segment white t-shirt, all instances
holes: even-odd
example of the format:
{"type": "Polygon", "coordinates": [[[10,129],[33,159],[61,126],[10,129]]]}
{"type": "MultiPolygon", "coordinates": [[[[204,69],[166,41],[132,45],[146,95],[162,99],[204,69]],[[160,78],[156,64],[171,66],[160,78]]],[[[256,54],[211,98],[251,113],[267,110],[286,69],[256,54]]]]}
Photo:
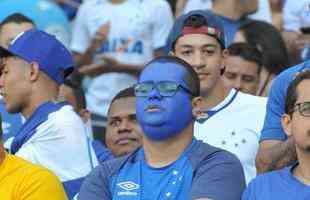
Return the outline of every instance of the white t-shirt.
{"type": "MultiPolygon", "coordinates": [[[[264,21],[271,23],[272,22],[271,13],[269,2],[268,0],[259,0],[259,4],[258,11],[250,16],[250,18],[251,18],[264,21]]],[[[203,9],[211,9],[212,5],[212,1],[210,0],[188,0],[187,4],[186,4],[184,9],[184,13],[186,13],[192,10],[203,9]]]]}
{"type": "Polygon", "coordinates": [[[310,27],[310,0],[297,0],[299,1],[293,0],[286,0],[283,11],[283,24],[284,30],[289,31],[298,31],[302,27],[310,27]]]}
{"type": "Polygon", "coordinates": [[[232,89],[229,94],[225,99],[225,100],[209,111],[214,113],[213,115],[209,115],[209,118],[205,118],[205,121],[195,122],[194,131],[195,137],[211,145],[224,149],[233,153],[239,158],[243,166],[247,183],[256,176],[255,158],[258,148],[261,129],[262,129],[265,115],[267,99],[263,97],[259,97],[239,92],[234,89],[232,89]]]}
{"type": "Polygon", "coordinates": [[[69,105],[65,105],[59,110],[50,114],[49,115],[47,120],[38,126],[34,135],[17,151],[15,155],[19,156],[35,164],[41,165],[53,171],[60,179],[63,182],[79,178],[84,177],[91,171],[93,167],[99,165],[96,156],[92,147],[88,145],[87,135],[84,124],[80,117],[74,112],[73,107],[69,105]]]}
{"type": "MultiPolygon", "coordinates": [[[[142,1],[134,0],[128,0],[121,4],[112,4],[106,0],[92,0],[82,5],[79,10],[74,24],[71,48],[74,52],[84,53],[99,27],[103,24],[110,22],[110,31],[108,37],[108,41],[103,44],[96,55],[103,54],[114,58],[123,63],[135,65],[143,65],[152,59],[154,50],[165,46],[166,39],[173,24],[173,17],[171,9],[168,3],[163,0],[146,0],[142,1]]],[[[136,77],[126,73],[119,73],[105,73],[93,79],[89,79],[85,82],[87,106],[91,112],[106,117],[109,104],[113,97],[121,90],[133,85],[136,81],[136,77]]],[[[96,62],[96,57],[93,61],[96,62]]]]}

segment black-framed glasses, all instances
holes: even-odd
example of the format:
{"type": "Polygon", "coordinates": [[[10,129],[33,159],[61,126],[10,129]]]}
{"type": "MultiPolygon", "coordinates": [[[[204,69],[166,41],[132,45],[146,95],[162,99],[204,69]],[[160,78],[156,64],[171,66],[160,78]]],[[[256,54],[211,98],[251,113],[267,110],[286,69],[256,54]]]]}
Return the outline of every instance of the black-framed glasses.
{"type": "Polygon", "coordinates": [[[292,110],[293,113],[294,111],[298,110],[298,111],[300,114],[301,115],[305,117],[310,117],[310,102],[303,102],[299,103],[296,103],[293,109],[292,110]]]}
{"type": "Polygon", "coordinates": [[[194,93],[184,86],[178,83],[171,81],[163,81],[155,83],[153,82],[146,82],[138,83],[134,86],[135,94],[138,97],[147,97],[151,91],[155,88],[156,88],[160,95],[164,97],[170,97],[175,95],[177,91],[181,88],[191,95],[194,96],[194,93]]]}

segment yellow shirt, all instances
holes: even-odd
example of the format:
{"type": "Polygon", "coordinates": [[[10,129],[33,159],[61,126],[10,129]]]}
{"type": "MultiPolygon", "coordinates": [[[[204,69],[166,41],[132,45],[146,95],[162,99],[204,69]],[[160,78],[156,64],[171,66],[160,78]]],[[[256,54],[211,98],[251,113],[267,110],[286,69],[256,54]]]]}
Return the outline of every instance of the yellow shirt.
{"type": "Polygon", "coordinates": [[[18,157],[11,155],[6,154],[4,161],[0,165],[0,200],[67,200],[67,198],[62,185],[56,176],[48,170],[44,168],[30,163],[18,157]]]}

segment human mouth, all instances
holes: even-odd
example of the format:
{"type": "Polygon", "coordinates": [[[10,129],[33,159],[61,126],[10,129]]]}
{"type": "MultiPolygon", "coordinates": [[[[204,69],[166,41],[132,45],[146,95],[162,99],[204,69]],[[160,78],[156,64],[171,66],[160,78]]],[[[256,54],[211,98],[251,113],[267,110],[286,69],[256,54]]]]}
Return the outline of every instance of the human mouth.
{"type": "Polygon", "coordinates": [[[209,73],[198,73],[198,76],[200,80],[205,79],[209,76],[209,73]]]}
{"type": "Polygon", "coordinates": [[[118,145],[126,145],[137,141],[137,139],[129,137],[121,137],[123,138],[119,138],[118,141],[117,139],[115,143],[118,145]]]}
{"type": "Polygon", "coordinates": [[[147,107],[146,111],[149,112],[157,112],[161,110],[161,107],[160,107],[156,105],[151,105],[147,107]]]}

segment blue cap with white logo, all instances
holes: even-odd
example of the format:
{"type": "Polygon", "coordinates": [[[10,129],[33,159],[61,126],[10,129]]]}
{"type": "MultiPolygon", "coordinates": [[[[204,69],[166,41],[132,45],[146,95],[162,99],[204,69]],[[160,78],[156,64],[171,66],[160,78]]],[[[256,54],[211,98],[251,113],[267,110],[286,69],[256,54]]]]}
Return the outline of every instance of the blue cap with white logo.
{"type": "Polygon", "coordinates": [[[35,29],[31,29],[18,35],[11,43],[8,49],[0,47],[0,57],[4,57],[12,55],[17,56],[21,58],[29,63],[34,62],[38,63],[41,71],[42,71],[59,84],[59,85],[64,83],[64,79],[73,71],[74,64],[72,55],[66,47],[59,41],[53,36],[43,31],[35,29]]]}

